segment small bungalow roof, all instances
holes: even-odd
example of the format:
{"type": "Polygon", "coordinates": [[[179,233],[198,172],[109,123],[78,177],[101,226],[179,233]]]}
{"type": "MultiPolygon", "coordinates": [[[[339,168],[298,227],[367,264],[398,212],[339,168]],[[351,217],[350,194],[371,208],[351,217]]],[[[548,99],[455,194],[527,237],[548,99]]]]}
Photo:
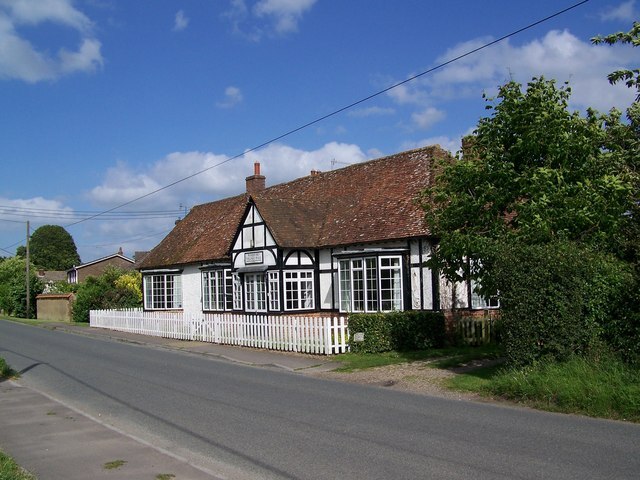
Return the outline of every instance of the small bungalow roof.
{"type": "Polygon", "coordinates": [[[416,200],[419,193],[431,183],[436,160],[451,156],[437,145],[401,153],[327,172],[315,172],[311,175],[267,188],[252,194],[244,194],[194,207],[144,260],[139,268],[146,269],[202,262],[228,260],[233,240],[249,203],[254,202],[279,246],[291,248],[309,248],[335,246],[392,240],[428,235],[428,228],[424,221],[424,212],[416,200]]]}

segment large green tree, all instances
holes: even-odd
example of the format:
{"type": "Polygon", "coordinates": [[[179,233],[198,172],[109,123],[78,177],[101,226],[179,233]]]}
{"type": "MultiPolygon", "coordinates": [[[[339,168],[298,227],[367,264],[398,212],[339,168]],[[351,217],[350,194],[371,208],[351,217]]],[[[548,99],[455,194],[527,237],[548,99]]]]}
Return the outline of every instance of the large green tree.
{"type": "MultiPolygon", "coordinates": [[[[640,270],[640,69],[620,69],[608,74],[609,83],[614,84],[624,82],[628,88],[635,88],[637,93],[636,100],[627,110],[627,127],[617,129],[614,141],[628,152],[628,163],[635,175],[636,182],[634,190],[636,195],[628,214],[631,220],[623,234],[627,240],[626,249],[627,258],[635,264],[637,269],[640,270]]],[[[606,44],[611,45],[620,44],[635,47],[640,46],[640,22],[634,22],[632,28],[627,32],[619,32],[605,36],[597,36],[591,39],[594,44],[606,44]]]]}
{"type": "Polygon", "coordinates": [[[579,242],[617,254],[626,244],[621,235],[630,219],[626,213],[633,207],[635,171],[630,170],[628,145],[619,140],[628,136],[628,126],[621,121],[621,113],[615,110],[604,116],[590,109],[585,115],[569,111],[568,104],[571,91],[567,84],[558,87],[553,80],[535,78],[524,88],[514,81],[501,86],[496,98],[487,98],[487,109],[492,115],[481,119],[473,136],[466,141],[463,155],[455,161],[444,165],[432,187],[424,192],[423,201],[427,221],[432,233],[441,240],[432,263],[451,280],[473,277],[482,278],[485,286],[491,287],[490,264],[503,242],[518,241],[528,245],[543,244],[558,240],[579,242]]]}
{"type": "MultiPolygon", "coordinates": [[[[46,270],[57,270],[62,271],[67,270],[80,263],[80,258],[78,254],[76,245],[72,237],[63,227],[55,225],[45,225],[36,229],[30,237],[30,258],[32,263],[38,268],[46,270]]],[[[24,247],[20,247],[17,254],[24,257],[25,253],[24,247]]]]}

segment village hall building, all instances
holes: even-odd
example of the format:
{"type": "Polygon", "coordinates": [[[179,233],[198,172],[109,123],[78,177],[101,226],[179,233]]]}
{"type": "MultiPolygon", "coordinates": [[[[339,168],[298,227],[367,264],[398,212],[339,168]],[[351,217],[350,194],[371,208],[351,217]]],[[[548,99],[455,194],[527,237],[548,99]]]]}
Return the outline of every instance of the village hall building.
{"type": "Polygon", "coordinates": [[[139,268],[143,276],[144,310],[176,310],[194,314],[211,312],[320,315],[340,313],[461,308],[486,308],[487,304],[466,284],[451,285],[425,265],[435,245],[417,197],[434,180],[434,170],[439,160],[450,158],[450,154],[438,146],[430,146],[326,172],[312,171],[308,176],[267,188],[258,163],[254,164],[254,174],[246,178],[246,192],[233,197],[195,206],[145,258],[139,268]]]}

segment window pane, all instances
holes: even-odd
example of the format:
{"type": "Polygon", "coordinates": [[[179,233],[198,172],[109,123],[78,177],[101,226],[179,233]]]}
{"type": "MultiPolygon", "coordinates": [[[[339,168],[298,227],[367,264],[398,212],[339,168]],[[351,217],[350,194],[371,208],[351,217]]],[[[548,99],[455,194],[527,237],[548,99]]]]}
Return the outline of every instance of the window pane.
{"type": "Polygon", "coordinates": [[[202,294],[203,309],[208,311],[211,307],[210,302],[210,272],[202,272],[202,285],[203,289],[202,294]]]}
{"type": "Polygon", "coordinates": [[[381,306],[382,311],[402,310],[402,287],[400,261],[400,257],[380,257],[380,284],[381,306]]]}
{"type": "Polygon", "coordinates": [[[365,260],[366,268],[366,311],[378,311],[378,289],[377,266],[376,258],[368,258],[365,260]]]}
{"type": "Polygon", "coordinates": [[[265,278],[264,274],[245,274],[245,293],[246,311],[266,311],[266,297],[265,278]]]}
{"type": "Polygon", "coordinates": [[[353,305],[353,312],[360,312],[364,311],[364,278],[363,261],[359,259],[352,261],[352,283],[353,305]]]}
{"type": "Polygon", "coordinates": [[[352,310],[351,303],[351,281],[350,262],[347,260],[342,260],[339,262],[340,292],[340,310],[343,311],[348,312],[352,310]]]}
{"type": "Polygon", "coordinates": [[[268,272],[269,290],[269,309],[273,311],[280,311],[279,294],[279,272],[268,272]]]}
{"type": "Polygon", "coordinates": [[[233,275],[231,270],[224,270],[225,282],[225,310],[233,310],[233,275]]]}
{"type": "Polygon", "coordinates": [[[242,286],[239,274],[233,272],[232,276],[233,280],[232,284],[233,298],[233,310],[242,310],[242,286]]]}

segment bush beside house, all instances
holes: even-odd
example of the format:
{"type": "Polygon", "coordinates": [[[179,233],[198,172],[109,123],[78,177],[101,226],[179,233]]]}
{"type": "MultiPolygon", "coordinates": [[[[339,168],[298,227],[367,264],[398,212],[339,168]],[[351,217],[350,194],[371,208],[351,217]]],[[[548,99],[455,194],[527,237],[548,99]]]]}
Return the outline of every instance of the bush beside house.
{"type": "Polygon", "coordinates": [[[558,242],[542,245],[525,245],[518,242],[506,245],[500,249],[500,256],[495,259],[494,270],[495,277],[501,288],[503,339],[507,358],[512,365],[525,365],[540,360],[565,360],[576,354],[597,354],[606,342],[615,349],[622,349],[628,324],[615,321],[623,308],[634,281],[632,268],[626,263],[612,256],[573,242],[558,242]]]}
{"type": "Polygon", "coordinates": [[[445,319],[442,312],[422,311],[400,311],[388,313],[361,313],[349,315],[350,348],[353,353],[375,353],[394,350],[399,351],[407,351],[441,347],[444,343],[445,337],[445,319]]]}
{"type": "Polygon", "coordinates": [[[76,300],[71,313],[75,322],[89,322],[89,314],[90,310],[126,308],[142,307],[141,280],[140,272],[135,271],[126,271],[111,267],[98,277],[89,277],[82,283],[78,285],[76,300]]]}

